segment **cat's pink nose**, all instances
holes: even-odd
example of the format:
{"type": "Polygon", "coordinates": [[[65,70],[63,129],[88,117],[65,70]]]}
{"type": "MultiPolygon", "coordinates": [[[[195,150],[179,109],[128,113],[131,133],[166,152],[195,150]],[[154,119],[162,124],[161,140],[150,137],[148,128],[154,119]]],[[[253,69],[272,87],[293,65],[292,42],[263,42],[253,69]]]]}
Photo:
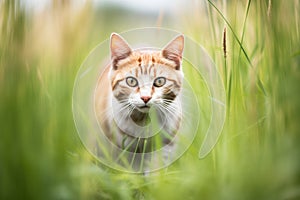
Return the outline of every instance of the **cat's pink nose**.
{"type": "Polygon", "coordinates": [[[144,102],[146,104],[151,98],[151,96],[141,96],[141,98],[144,102]]]}

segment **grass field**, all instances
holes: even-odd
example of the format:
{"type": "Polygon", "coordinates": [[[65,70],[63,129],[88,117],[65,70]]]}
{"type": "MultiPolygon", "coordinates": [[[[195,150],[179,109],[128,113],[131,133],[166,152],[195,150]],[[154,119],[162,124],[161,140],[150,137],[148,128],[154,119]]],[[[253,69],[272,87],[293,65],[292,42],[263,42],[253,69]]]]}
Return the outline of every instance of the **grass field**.
{"type": "Polygon", "coordinates": [[[2,0],[0,4],[0,199],[231,199],[300,199],[300,94],[299,90],[300,76],[300,2],[296,0],[282,1],[278,0],[218,1],[191,1],[180,8],[166,12],[158,8],[156,13],[146,13],[129,10],[116,6],[97,6],[90,2],[75,5],[70,1],[51,1],[43,11],[24,6],[24,1],[2,0]],[[91,50],[99,43],[108,38],[111,32],[121,32],[129,29],[153,26],[175,29],[191,37],[205,48],[216,64],[223,80],[227,96],[227,113],[225,125],[218,143],[211,153],[203,159],[198,159],[199,147],[202,141],[198,139],[178,161],[168,168],[149,176],[145,176],[122,173],[97,165],[80,143],[74,123],[72,113],[72,92],[76,74],[81,64],[91,50]]]}

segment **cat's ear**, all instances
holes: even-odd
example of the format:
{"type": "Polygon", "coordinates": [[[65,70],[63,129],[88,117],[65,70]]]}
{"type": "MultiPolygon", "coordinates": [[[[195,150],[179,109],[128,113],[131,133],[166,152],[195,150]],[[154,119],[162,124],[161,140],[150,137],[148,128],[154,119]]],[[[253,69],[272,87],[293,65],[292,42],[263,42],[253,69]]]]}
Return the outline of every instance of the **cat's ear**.
{"type": "Polygon", "coordinates": [[[117,69],[117,67],[116,65],[118,61],[123,59],[127,57],[131,54],[132,50],[126,41],[119,35],[115,33],[112,33],[110,39],[110,44],[111,58],[113,62],[112,64],[114,69],[117,69]]]}
{"type": "Polygon", "coordinates": [[[184,46],[184,36],[182,35],[180,35],[176,37],[163,48],[162,52],[162,56],[167,59],[174,61],[176,65],[176,70],[180,70],[181,63],[182,61],[182,57],[184,46]]]}

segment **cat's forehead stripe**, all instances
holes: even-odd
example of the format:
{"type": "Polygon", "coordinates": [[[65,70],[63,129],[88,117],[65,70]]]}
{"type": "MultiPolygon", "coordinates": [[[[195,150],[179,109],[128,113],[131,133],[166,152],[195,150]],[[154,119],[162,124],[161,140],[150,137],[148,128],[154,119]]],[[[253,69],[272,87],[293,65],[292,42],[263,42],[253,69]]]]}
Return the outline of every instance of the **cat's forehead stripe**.
{"type": "Polygon", "coordinates": [[[147,76],[147,66],[149,65],[144,65],[144,70],[143,74],[146,74],[147,76]]]}
{"type": "Polygon", "coordinates": [[[153,62],[152,65],[149,67],[148,72],[150,75],[151,73],[151,71],[154,66],[153,62]]]}
{"type": "Polygon", "coordinates": [[[141,74],[143,74],[143,71],[142,66],[139,66],[141,74]]]}

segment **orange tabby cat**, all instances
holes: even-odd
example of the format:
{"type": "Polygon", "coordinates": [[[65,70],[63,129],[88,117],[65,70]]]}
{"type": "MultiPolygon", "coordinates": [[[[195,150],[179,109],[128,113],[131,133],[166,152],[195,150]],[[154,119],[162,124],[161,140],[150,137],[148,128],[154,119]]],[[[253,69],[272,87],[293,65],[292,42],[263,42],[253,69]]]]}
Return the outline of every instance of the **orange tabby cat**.
{"type": "Polygon", "coordinates": [[[152,132],[147,127],[151,121],[149,112],[152,108],[156,113],[159,125],[166,134],[162,134],[161,139],[163,145],[168,147],[166,151],[166,157],[170,156],[173,147],[175,143],[173,139],[180,125],[182,115],[181,110],[180,96],[183,78],[182,65],[181,67],[184,44],[184,36],[180,35],[175,38],[160,51],[148,49],[141,49],[133,50],[122,37],[115,33],[112,33],[110,40],[111,63],[104,71],[99,80],[95,93],[95,107],[98,120],[104,132],[111,142],[120,148],[132,152],[149,152],[153,150],[152,132]]]}

